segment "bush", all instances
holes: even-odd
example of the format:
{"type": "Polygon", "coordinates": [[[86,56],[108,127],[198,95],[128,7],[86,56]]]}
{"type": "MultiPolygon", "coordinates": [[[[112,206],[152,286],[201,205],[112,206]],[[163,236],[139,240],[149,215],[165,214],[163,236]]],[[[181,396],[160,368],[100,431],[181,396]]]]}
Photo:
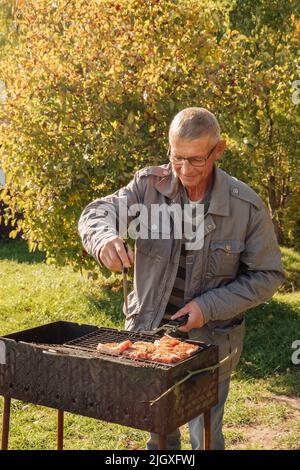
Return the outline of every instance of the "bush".
{"type": "Polygon", "coordinates": [[[9,216],[7,218],[9,219],[7,224],[4,223],[4,216],[9,213],[9,209],[7,205],[0,200],[0,240],[7,240],[10,238],[21,238],[22,232],[18,231],[15,227],[17,221],[21,219],[21,214],[17,214],[17,218],[13,226],[13,222],[9,216]]]}
{"type": "Polygon", "coordinates": [[[167,148],[167,129],[175,112],[191,103],[208,102],[205,98],[210,79],[204,74],[217,59],[218,51],[216,36],[219,15],[212,2],[183,1],[105,0],[79,0],[66,3],[28,0],[17,10],[15,20],[17,27],[13,56],[8,53],[3,61],[4,77],[8,92],[8,98],[5,108],[5,123],[2,127],[3,146],[2,157],[10,193],[4,195],[14,210],[24,211],[24,220],[17,222],[32,250],[36,248],[46,250],[49,263],[55,258],[58,262],[81,263],[81,248],[77,233],[77,221],[84,206],[99,194],[108,193],[130,180],[135,170],[143,166],[164,161],[167,148]]]}
{"type": "MultiPolygon", "coordinates": [[[[204,106],[217,114],[228,142],[228,150],[222,166],[234,175],[251,184],[268,203],[280,242],[296,245],[299,241],[299,217],[294,215],[300,203],[299,148],[295,142],[300,123],[297,106],[292,103],[291,82],[298,77],[297,58],[299,47],[299,5],[293,0],[275,3],[271,0],[260,1],[254,11],[251,1],[143,0],[74,0],[63,2],[5,0],[5,4],[13,4],[11,21],[0,57],[2,78],[6,84],[7,100],[0,108],[0,155],[7,178],[7,189],[2,193],[14,219],[18,211],[25,215],[17,224],[32,249],[46,250],[48,262],[71,263],[77,267],[82,263],[81,244],[77,234],[77,221],[84,206],[98,196],[110,193],[129,181],[136,169],[146,165],[165,163],[166,159],[168,126],[175,113],[186,106],[204,106]]],[[[84,264],[93,262],[85,258],[84,264]]]]}

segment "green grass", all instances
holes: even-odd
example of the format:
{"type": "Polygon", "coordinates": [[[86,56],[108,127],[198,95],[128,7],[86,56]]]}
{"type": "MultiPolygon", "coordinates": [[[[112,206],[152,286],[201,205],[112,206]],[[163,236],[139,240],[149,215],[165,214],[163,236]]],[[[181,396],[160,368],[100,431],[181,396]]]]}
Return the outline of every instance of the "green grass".
{"type": "Polygon", "coordinates": [[[122,298],[120,279],[116,276],[106,279],[100,277],[98,284],[87,278],[87,273],[82,276],[67,267],[60,268],[45,264],[42,254],[31,254],[27,252],[25,244],[21,241],[5,243],[0,242],[0,300],[0,308],[1,334],[57,320],[76,321],[111,327],[121,327],[123,321],[121,312],[122,298]]]}
{"type": "MultiPolygon", "coordinates": [[[[290,249],[283,248],[283,257],[290,284],[275,295],[271,301],[247,312],[247,331],[244,350],[238,369],[234,372],[224,418],[224,431],[227,448],[262,449],[300,449],[300,367],[291,364],[291,344],[296,339],[300,339],[300,294],[298,281],[300,277],[300,254],[290,249]]],[[[82,276],[68,267],[60,268],[46,265],[43,253],[29,254],[23,241],[0,242],[0,335],[57,320],[65,320],[119,328],[123,328],[122,303],[122,284],[120,275],[114,275],[107,279],[100,276],[97,281],[89,280],[86,271],[82,276]]],[[[148,433],[67,413],[65,419],[65,449],[144,449],[148,433]]],[[[12,400],[10,449],[54,449],[56,444],[56,410],[12,400]]],[[[183,426],[183,448],[190,449],[187,427],[183,426]]],[[[2,410],[3,402],[1,397],[0,406],[2,410]]]]}
{"type": "Polygon", "coordinates": [[[284,286],[283,290],[290,292],[299,291],[300,289],[300,253],[290,248],[282,247],[282,257],[286,272],[287,280],[284,286]]]}

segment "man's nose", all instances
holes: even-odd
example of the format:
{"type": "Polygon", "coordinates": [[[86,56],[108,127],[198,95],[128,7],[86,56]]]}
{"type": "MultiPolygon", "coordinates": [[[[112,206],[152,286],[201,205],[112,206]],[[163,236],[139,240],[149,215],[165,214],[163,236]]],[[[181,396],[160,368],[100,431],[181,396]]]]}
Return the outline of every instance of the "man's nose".
{"type": "Polygon", "coordinates": [[[193,168],[194,167],[190,164],[189,159],[184,159],[181,167],[181,172],[182,170],[183,174],[188,174],[193,168]]]}

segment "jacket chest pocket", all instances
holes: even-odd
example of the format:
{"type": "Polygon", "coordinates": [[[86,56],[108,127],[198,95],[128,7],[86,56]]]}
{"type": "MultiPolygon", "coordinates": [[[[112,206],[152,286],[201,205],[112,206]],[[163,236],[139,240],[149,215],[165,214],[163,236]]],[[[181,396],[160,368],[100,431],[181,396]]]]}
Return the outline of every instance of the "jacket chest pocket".
{"type": "Polygon", "coordinates": [[[173,235],[173,231],[172,227],[165,226],[161,227],[155,224],[149,225],[144,225],[141,223],[142,227],[141,236],[137,238],[136,243],[136,247],[137,251],[142,253],[147,256],[151,258],[156,259],[159,261],[163,259],[168,259],[170,252],[172,244],[173,235]]]}
{"type": "Polygon", "coordinates": [[[244,250],[244,242],[237,240],[224,240],[220,241],[211,241],[209,249],[209,257],[208,262],[207,275],[214,277],[218,276],[227,277],[233,277],[237,274],[239,266],[241,252],[244,250]]]}

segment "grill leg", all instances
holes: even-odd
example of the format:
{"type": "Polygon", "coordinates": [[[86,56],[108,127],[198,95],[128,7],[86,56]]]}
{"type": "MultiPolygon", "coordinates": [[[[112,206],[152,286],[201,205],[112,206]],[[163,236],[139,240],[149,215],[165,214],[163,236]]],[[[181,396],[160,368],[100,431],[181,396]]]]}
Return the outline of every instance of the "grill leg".
{"type": "Polygon", "coordinates": [[[4,403],[3,418],[2,437],[2,441],[1,450],[7,450],[8,448],[9,425],[10,419],[10,412],[11,398],[5,397],[4,398],[4,403]]]}
{"type": "Polygon", "coordinates": [[[208,410],[208,411],[204,413],[204,419],[205,437],[205,450],[210,450],[211,440],[211,427],[210,410],[208,410]]]}
{"type": "Polygon", "coordinates": [[[57,450],[63,450],[63,439],[64,421],[64,411],[62,410],[58,410],[58,423],[57,442],[57,450]]]}
{"type": "Polygon", "coordinates": [[[158,439],[158,450],[165,450],[166,448],[166,435],[162,434],[159,434],[158,439]]]}

